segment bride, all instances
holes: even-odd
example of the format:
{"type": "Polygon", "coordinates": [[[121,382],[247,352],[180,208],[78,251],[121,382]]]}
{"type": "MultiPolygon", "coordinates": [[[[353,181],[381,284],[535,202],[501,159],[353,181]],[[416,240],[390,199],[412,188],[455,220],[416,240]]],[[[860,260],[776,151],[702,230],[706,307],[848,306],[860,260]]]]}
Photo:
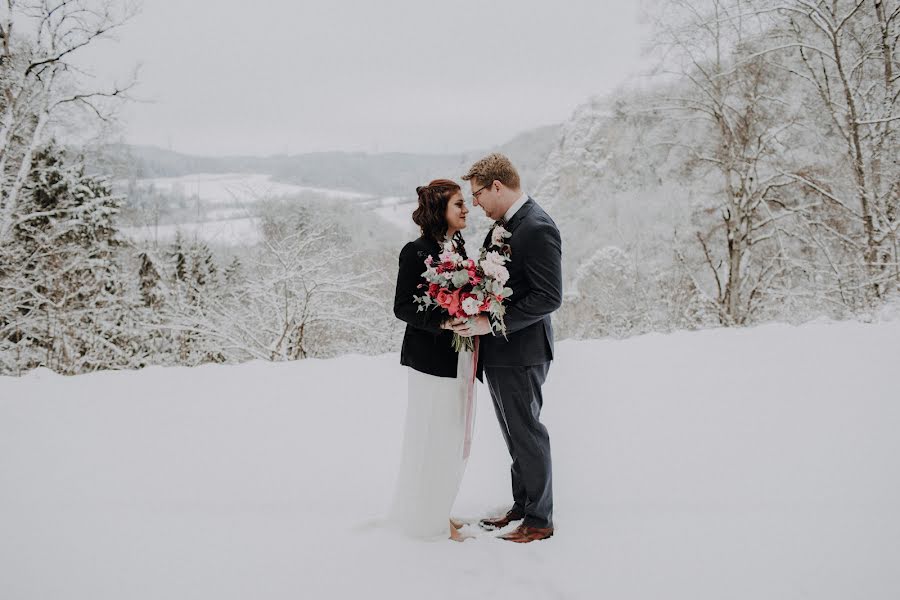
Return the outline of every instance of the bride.
{"type": "Polygon", "coordinates": [[[423,295],[425,260],[429,255],[437,262],[444,243],[450,242],[457,253],[466,257],[461,230],[466,227],[467,208],[459,185],[450,180],[438,179],[418,188],[418,205],[412,217],[421,230],[421,237],[405,245],[400,254],[394,306],[395,316],[407,323],[401,353],[401,364],[408,367],[408,400],[400,465],[389,520],[394,527],[416,538],[447,538],[460,541],[466,538],[459,531],[461,525],[449,518],[466,465],[474,418],[474,396],[475,358],[472,352],[464,350],[458,354],[453,350],[449,316],[438,308],[419,312],[413,297],[423,295]]]}

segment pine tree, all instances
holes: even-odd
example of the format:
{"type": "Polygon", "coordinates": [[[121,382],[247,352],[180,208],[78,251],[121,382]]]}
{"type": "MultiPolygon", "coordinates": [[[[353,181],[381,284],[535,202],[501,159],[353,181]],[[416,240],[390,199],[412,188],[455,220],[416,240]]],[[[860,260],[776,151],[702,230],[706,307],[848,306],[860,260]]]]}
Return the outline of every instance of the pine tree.
{"type": "Polygon", "coordinates": [[[182,282],[187,281],[187,259],[184,247],[183,239],[180,231],[176,231],[176,236],[170,247],[168,255],[173,267],[173,283],[182,282]]]}
{"type": "Polygon", "coordinates": [[[98,369],[129,366],[133,345],[131,322],[118,262],[121,246],[115,224],[122,198],[113,194],[106,179],[85,175],[82,157],[71,157],[52,141],[37,151],[17,209],[12,235],[18,258],[7,277],[18,312],[15,325],[17,340],[18,366],[26,370],[38,366],[45,366],[64,373],[74,373],[98,369]]]}
{"type": "Polygon", "coordinates": [[[163,296],[160,287],[161,276],[153,261],[146,252],[142,252],[137,256],[141,262],[139,273],[140,288],[141,298],[144,306],[153,309],[157,309],[163,304],[163,296]]]}
{"type": "Polygon", "coordinates": [[[194,303],[202,303],[205,297],[215,296],[218,292],[218,272],[212,252],[206,244],[198,241],[191,245],[189,252],[190,271],[189,284],[189,296],[194,303]]]}
{"type": "Polygon", "coordinates": [[[242,282],[244,277],[243,266],[238,256],[235,256],[226,268],[224,274],[226,287],[230,290],[232,289],[242,282]]]}

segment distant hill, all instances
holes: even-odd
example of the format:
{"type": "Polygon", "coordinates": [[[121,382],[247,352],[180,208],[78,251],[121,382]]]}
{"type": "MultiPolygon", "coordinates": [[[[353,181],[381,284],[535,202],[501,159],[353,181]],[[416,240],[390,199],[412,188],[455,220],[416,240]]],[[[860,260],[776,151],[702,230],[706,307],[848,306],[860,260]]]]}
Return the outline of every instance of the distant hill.
{"type": "Polygon", "coordinates": [[[508,155],[519,168],[526,185],[537,185],[561,129],[561,125],[549,125],[525,132],[497,147],[454,154],[441,154],[326,152],[262,157],[246,156],[212,157],[188,155],[155,147],[119,144],[105,146],[89,153],[90,170],[111,175],[120,179],[135,179],[182,176],[197,173],[265,173],[280,181],[311,186],[360,191],[380,195],[409,194],[416,186],[438,177],[448,177],[459,180],[472,162],[491,151],[499,151],[508,155]]]}

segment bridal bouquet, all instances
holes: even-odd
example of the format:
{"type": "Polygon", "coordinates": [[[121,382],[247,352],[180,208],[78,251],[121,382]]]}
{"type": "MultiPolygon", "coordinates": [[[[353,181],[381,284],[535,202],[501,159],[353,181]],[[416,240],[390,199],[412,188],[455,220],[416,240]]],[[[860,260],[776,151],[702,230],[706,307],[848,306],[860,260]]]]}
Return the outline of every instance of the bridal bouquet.
{"type": "MultiPolygon", "coordinates": [[[[505,264],[510,260],[510,246],[503,241],[512,235],[502,227],[497,224],[492,231],[490,245],[482,249],[478,261],[464,258],[455,251],[452,242],[446,242],[436,263],[430,255],[425,261],[426,271],[422,274],[428,284],[424,295],[413,298],[419,304],[418,311],[433,309],[444,309],[450,317],[469,319],[485,312],[494,317],[491,321],[492,327],[505,335],[506,329],[503,319],[505,312],[504,300],[513,294],[513,290],[505,286],[510,276],[505,264]]],[[[462,337],[454,332],[453,347],[458,352],[464,349],[473,350],[474,343],[471,337],[462,337]]]]}

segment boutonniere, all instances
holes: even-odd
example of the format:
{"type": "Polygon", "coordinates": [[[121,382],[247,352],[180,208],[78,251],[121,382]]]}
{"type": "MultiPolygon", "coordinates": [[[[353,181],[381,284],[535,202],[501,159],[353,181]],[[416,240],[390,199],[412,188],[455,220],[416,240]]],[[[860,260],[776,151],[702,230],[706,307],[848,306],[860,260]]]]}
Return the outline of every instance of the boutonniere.
{"type": "Polygon", "coordinates": [[[506,241],[508,239],[512,236],[512,233],[505,229],[501,224],[497,223],[491,230],[491,237],[488,249],[483,249],[497,251],[508,258],[511,256],[511,248],[506,241]]]}

